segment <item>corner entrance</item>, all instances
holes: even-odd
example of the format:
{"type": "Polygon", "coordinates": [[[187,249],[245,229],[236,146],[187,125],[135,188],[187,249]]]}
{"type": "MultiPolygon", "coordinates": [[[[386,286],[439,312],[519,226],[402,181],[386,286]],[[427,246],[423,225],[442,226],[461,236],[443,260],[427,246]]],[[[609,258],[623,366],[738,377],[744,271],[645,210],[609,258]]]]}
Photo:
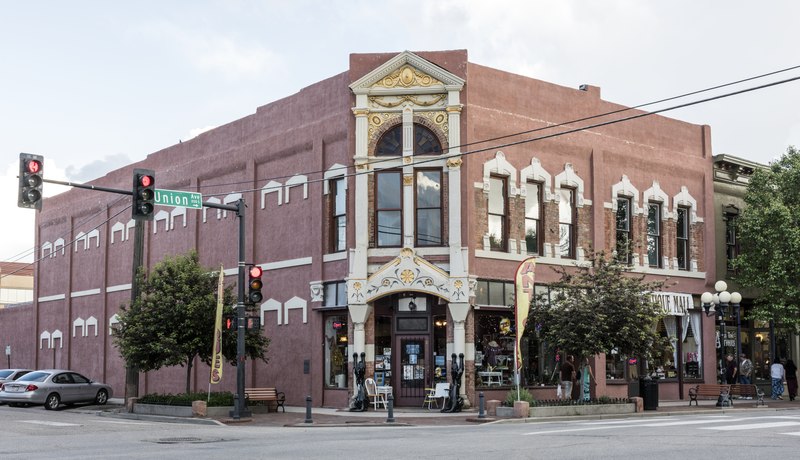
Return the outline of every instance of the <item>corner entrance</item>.
{"type": "Polygon", "coordinates": [[[377,384],[391,386],[395,406],[422,407],[427,388],[434,387],[436,383],[446,381],[447,375],[446,361],[447,343],[447,311],[446,304],[441,304],[436,296],[415,295],[410,293],[384,297],[375,302],[375,334],[374,338],[375,350],[375,380],[377,384]]]}

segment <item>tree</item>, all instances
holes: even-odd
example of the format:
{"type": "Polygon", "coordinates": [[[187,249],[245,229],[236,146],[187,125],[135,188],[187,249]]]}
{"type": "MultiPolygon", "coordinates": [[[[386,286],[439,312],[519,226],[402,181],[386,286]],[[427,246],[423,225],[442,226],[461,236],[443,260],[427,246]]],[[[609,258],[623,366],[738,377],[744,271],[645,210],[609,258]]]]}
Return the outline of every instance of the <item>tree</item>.
{"type": "MultiPolygon", "coordinates": [[[[211,365],[218,285],[218,274],[200,267],[197,253],[191,250],[188,254],[165,258],[155,266],[149,275],[141,271],[137,276],[141,294],[129,307],[122,306],[118,315],[120,328],[115,335],[115,344],[129,366],[133,366],[144,372],[177,365],[186,367],[186,392],[190,391],[191,370],[196,357],[206,364],[211,365]]],[[[266,353],[270,341],[258,330],[248,330],[246,334],[246,354],[249,359],[260,359],[267,363],[266,353]]],[[[236,331],[223,331],[223,356],[232,365],[236,365],[236,331]]],[[[236,301],[231,286],[226,286],[223,294],[224,314],[233,314],[236,301]]]]}
{"type": "Polygon", "coordinates": [[[737,220],[738,240],[740,244],[740,252],[733,262],[736,273],[734,278],[744,288],[755,288],[760,292],[753,309],[747,314],[750,318],[762,320],[773,320],[785,325],[800,325],[800,228],[800,150],[790,146],[784,155],[766,169],[757,169],[752,176],[745,197],[745,207],[737,220]]]}
{"type": "Polygon", "coordinates": [[[589,254],[588,264],[581,264],[573,268],[555,267],[560,276],[560,281],[551,286],[553,294],[549,300],[544,296],[533,298],[526,329],[527,334],[535,333],[556,349],[563,350],[578,357],[589,357],[615,349],[625,356],[648,357],[655,351],[663,348],[667,344],[653,326],[661,316],[659,304],[652,299],[650,293],[662,289],[664,282],[645,282],[643,276],[629,274],[624,271],[626,267],[614,258],[607,258],[603,252],[589,254]]]}

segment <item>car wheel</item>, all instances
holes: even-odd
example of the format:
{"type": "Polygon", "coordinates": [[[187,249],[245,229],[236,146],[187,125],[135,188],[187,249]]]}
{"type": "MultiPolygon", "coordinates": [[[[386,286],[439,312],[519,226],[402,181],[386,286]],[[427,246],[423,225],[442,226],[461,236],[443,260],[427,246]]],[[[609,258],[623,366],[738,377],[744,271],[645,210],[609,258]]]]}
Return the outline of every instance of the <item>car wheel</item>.
{"type": "Polygon", "coordinates": [[[99,390],[95,399],[95,403],[99,405],[104,405],[107,403],[108,399],[108,393],[107,391],[103,389],[104,390],[99,390]]]}
{"type": "Polygon", "coordinates": [[[20,404],[18,403],[9,403],[8,405],[11,407],[20,407],[20,404]]]}
{"type": "Polygon", "coordinates": [[[46,410],[53,410],[57,409],[60,404],[60,398],[58,394],[54,393],[51,394],[47,396],[44,406],[46,410]]]}

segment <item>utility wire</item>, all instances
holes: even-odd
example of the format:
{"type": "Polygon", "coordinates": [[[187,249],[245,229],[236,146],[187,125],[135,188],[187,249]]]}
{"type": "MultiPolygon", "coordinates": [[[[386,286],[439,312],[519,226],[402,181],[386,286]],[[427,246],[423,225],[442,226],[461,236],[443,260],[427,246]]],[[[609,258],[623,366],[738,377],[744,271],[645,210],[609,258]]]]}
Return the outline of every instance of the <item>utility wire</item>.
{"type": "MultiPolygon", "coordinates": [[[[782,80],[669,107],[622,118],[584,126],[537,137],[487,147],[454,154],[440,155],[434,158],[413,161],[409,166],[413,166],[445,160],[454,157],[466,156],[487,151],[533,142],[636,119],[746,93],[763,89],[799,80],[799,76],[782,80]]],[[[800,68],[800,64],[783,69],[671,97],[626,108],[603,113],[543,127],[463,144],[460,147],[486,143],[555,128],[566,127],[584,121],[600,118],[686,97],[758,79],[800,68]]],[[[239,193],[259,191],[268,191],[284,187],[284,184],[276,187],[265,187],[213,194],[208,194],[203,196],[219,196],[239,193]]],[[[350,177],[396,168],[395,164],[385,168],[374,168],[360,172],[346,173],[335,178],[350,177]]],[[[399,158],[388,158],[369,161],[363,164],[369,166],[386,162],[397,162],[399,158]]],[[[251,181],[206,185],[200,187],[220,187],[228,185],[239,185],[251,181]]],[[[258,180],[265,181],[294,177],[298,174],[278,176],[258,180]]],[[[307,172],[306,175],[318,174],[335,170],[331,169],[307,172]]],[[[23,257],[33,251],[38,251],[38,247],[23,252],[19,258],[23,257]]],[[[308,180],[305,184],[325,181],[325,178],[308,180]]],[[[338,169],[352,169],[356,166],[344,166],[338,169]]],[[[87,221],[97,215],[98,213],[89,217],[87,221]]],[[[34,263],[42,260],[37,258],[34,263]]],[[[15,274],[18,270],[9,274],[15,274]]]]}
{"type": "MultiPolygon", "coordinates": [[[[702,89],[633,106],[550,125],[542,127],[462,144],[457,147],[460,148],[496,141],[513,137],[571,125],[577,123],[617,114],[683,98],[755,80],[798,69],[800,64],[782,69],[702,89]]],[[[198,188],[215,187],[220,187],[245,184],[251,181],[238,181],[228,183],[203,185],[198,188]]],[[[340,168],[333,168],[326,170],[319,170],[302,173],[308,175],[320,174],[341,169],[352,169],[354,166],[344,166],[340,168]]],[[[257,181],[266,182],[273,180],[292,178],[298,174],[268,177],[257,181]]],[[[396,161],[396,157],[387,159],[376,159],[363,163],[368,166],[385,162],[396,161]]],[[[456,147],[448,147],[449,151],[456,147]]]]}

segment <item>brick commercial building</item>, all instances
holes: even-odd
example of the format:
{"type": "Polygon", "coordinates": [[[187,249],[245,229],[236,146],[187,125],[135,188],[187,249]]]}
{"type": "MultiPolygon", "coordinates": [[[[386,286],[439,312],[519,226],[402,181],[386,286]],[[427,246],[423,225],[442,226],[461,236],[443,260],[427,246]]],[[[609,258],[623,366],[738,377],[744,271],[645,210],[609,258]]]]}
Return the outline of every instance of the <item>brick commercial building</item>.
{"type": "MultiPolygon", "coordinates": [[[[273,386],[286,393],[288,404],[301,405],[310,393],[316,406],[346,407],[352,388],[352,353],[366,353],[367,377],[392,388],[397,405],[421,405],[427,387],[448,379],[451,353],[465,354],[462,393],[473,403],[478,389],[490,399],[503,399],[512,384],[513,335],[512,282],[521,260],[536,255],[536,291],[545,292],[556,277],[551,267],[581,263],[589,250],[625,250],[634,272],[675,282],[661,297],[666,315],[657,327],[674,344],[674,351],[655,358],[645,371],[659,374],[661,398],[679,398],[693,381],[715,382],[714,321],[700,314],[699,295],[715,277],[713,241],[711,129],[656,115],[580,130],[587,126],[642,112],[633,111],[574,121],[627,108],[602,100],[597,86],[569,88],[470,63],[464,50],[434,52],[351,55],[348,70],[260,108],[255,113],[158,152],[92,182],[107,187],[128,188],[134,167],[154,169],[158,188],[202,192],[205,200],[229,204],[243,197],[247,205],[246,260],[265,268],[264,300],[259,306],[263,331],[272,341],[268,363],[247,362],[246,386],[273,386]]],[[[15,365],[73,368],[111,384],[120,395],[124,388],[124,365],[112,343],[116,312],[129,299],[133,227],[127,198],[77,189],[46,200],[35,225],[39,256],[33,307],[0,312],[0,333],[26,352],[15,365]]],[[[196,248],[205,267],[224,266],[232,284],[237,265],[237,224],[234,212],[158,207],[155,219],[145,226],[145,264],[151,266],[166,256],[196,248]]],[[[555,397],[556,351],[534,340],[524,340],[521,351],[525,364],[522,380],[539,399],[555,397]]],[[[634,370],[625,357],[611,351],[593,359],[598,395],[627,396],[634,370]]],[[[184,383],[183,368],[170,368],[142,375],[140,392],[180,392],[184,383]]],[[[197,363],[193,386],[202,391],[208,387],[208,367],[197,363]]],[[[235,372],[227,368],[221,389],[235,389],[235,372]]]]}

